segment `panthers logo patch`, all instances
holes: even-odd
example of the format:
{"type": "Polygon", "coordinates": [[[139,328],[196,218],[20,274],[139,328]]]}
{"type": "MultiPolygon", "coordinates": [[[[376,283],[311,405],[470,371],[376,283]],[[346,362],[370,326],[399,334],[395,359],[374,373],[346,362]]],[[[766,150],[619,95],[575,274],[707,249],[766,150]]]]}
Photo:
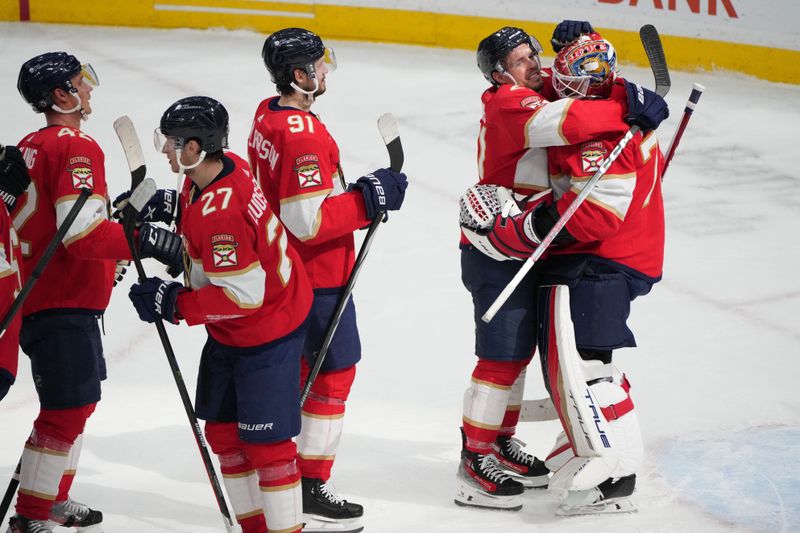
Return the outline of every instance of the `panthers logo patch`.
{"type": "Polygon", "coordinates": [[[601,142],[595,141],[583,143],[581,150],[581,158],[583,171],[587,173],[593,173],[597,171],[604,162],[607,151],[603,146],[601,142]]]}
{"type": "Polygon", "coordinates": [[[322,180],[319,165],[319,161],[317,156],[313,154],[307,154],[296,159],[294,169],[297,173],[300,188],[304,188],[322,185],[322,180]]]}
{"type": "Polygon", "coordinates": [[[69,160],[67,171],[72,175],[72,185],[74,189],[94,189],[91,162],[89,158],[83,157],[74,157],[69,160]]]}
{"type": "Polygon", "coordinates": [[[238,260],[236,252],[238,245],[233,235],[227,234],[218,234],[212,236],[211,240],[212,244],[212,254],[215,267],[223,268],[224,267],[232,267],[238,265],[238,260]]]}

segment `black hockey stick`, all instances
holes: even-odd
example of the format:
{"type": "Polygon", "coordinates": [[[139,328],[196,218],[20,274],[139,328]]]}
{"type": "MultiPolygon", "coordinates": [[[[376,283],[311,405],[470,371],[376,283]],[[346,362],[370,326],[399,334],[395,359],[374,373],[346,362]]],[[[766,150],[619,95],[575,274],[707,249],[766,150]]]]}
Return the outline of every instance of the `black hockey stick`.
{"type": "MultiPolygon", "coordinates": [[[[157,190],[153,179],[144,180],[146,168],[140,143],[132,122],[126,115],[114,121],[114,128],[122,144],[131,172],[132,192],[128,202],[123,211],[123,222],[126,236],[140,282],[145,281],[147,277],[139,256],[138,249],[134,240],[134,231],[138,214],[157,190]]],[[[220,511],[224,519],[226,530],[230,532],[237,531],[225,500],[224,494],[212,462],[199,422],[197,418],[177,361],[162,320],[157,319],[155,324],[176,384],[208,477],[220,511]]]]}
{"type": "MultiPolygon", "coordinates": [[[[375,215],[370,224],[365,238],[359,251],[349,278],[335,309],[325,335],[322,345],[316,355],[314,363],[301,393],[300,403],[301,407],[304,405],[321,368],[345,308],[372,243],[377,229],[386,213],[380,212],[375,215]]],[[[396,172],[400,172],[404,161],[404,156],[396,120],[392,114],[387,113],[378,118],[378,127],[387,148],[390,160],[390,169],[396,172]]]]}
{"type": "MultiPolygon", "coordinates": [[[[616,146],[565,211],[550,231],[495,300],[482,317],[483,322],[490,322],[500,308],[510,296],[527,273],[543,254],[599,181],[629,142],[641,129],[638,125],[634,125],[625,133],[616,146]]],[[[658,32],[654,26],[646,25],[640,28],[640,36],[655,79],[655,92],[663,98],[669,91],[671,83],[666,61],[658,32]]]]}
{"type": "MultiPolygon", "coordinates": [[[[91,189],[83,188],[79,194],[77,200],[52,238],[36,265],[32,273],[6,313],[0,324],[0,336],[3,335],[16,314],[21,308],[25,300],[40,277],[80,211],[92,193],[91,189]]],[[[21,461],[17,466],[0,505],[0,525],[4,520],[19,483],[19,475],[21,467],[21,461]]]]}
{"type": "Polygon", "coordinates": [[[683,134],[705,88],[702,84],[694,83],[692,90],[686,104],[681,121],[673,137],[665,157],[665,161],[661,179],[663,181],[668,168],[683,134]]]}
{"type": "Polygon", "coordinates": [[[21,307],[28,295],[48,264],[69,229],[82,208],[92,193],[91,189],[83,188],[79,194],[75,203],[50,241],[31,274],[12,304],[0,324],[0,335],[4,334],[5,330],[21,307]]]}

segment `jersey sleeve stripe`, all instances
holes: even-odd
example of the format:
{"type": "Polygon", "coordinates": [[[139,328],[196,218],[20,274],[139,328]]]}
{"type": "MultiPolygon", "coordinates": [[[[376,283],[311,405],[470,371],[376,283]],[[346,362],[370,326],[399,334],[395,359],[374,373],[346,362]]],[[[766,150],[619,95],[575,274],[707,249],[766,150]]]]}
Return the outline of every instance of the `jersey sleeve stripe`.
{"type": "MultiPolygon", "coordinates": [[[[636,183],[636,173],[631,174],[615,175],[605,175],[597,184],[586,200],[608,211],[621,220],[624,220],[633,199],[633,194],[636,183]]],[[[583,188],[588,180],[584,179],[581,181],[573,180],[571,189],[577,196],[583,188]]]]}
{"type": "Polygon", "coordinates": [[[246,309],[258,308],[262,305],[264,297],[266,277],[266,273],[261,266],[260,262],[255,262],[245,269],[232,273],[227,273],[223,275],[207,273],[210,283],[216,286],[222,288],[227,297],[236,304],[239,308],[246,309]]]}
{"type": "Polygon", "coordinates": [[[569,143],[563,134],[563,124],[573,100],[567,98],[550,103],[539,108],[531,117],[528,121],[525,128],[526,148],[568,145],[569,143]]]}
{"type": "MultiPolygon", "coordinates": [[[[104,197],[100,195],[92,195],[88,199],[62,240],[63,244],[67,246],[84,237],[88,234],[105,220],[107,220],[106,209],[106,202],[104,197]]],[[[60,198],[56,203],[56,224],[60,226],[76,202],[79,195],[71,195],[60,198]]]]}
{"type": "Polygon", "coordinates": [[[319,231],[322,219],[321,214],[322,203],[327,197],[329,190],[299,196],[288,199],[281,200],[281,218],[284,225],[295,237],[302,241],[308,240],[314,238],[319,231]]]}

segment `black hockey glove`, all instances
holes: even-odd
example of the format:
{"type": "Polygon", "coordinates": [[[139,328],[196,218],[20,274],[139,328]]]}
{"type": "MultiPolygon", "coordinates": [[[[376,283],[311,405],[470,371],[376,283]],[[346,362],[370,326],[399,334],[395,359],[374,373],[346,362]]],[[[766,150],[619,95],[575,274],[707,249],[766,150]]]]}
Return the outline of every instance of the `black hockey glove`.
{"type": "Polygon", "coordinates": [[[153,258],[167,266],[167,273],[174,278],[183,272],[183,242],[179,235],[168,230],[147,223],[143,223],[139,231],[139,240],[138,242],[140,258],[153,258]]]}
{"type": "Polygon", "coordinates": [[[152,323],[159,319],[175,324],[179,322],[176,306],[176,301],[179,294],[185,288],[180,283],[168,281],[155,277],[151,277],[140,283],[133,284],[130,289],[129,296],[141,320],[152,323]]]}
{"type": "Polygon", "coordinates": [[[637,125],[644,131],[655,130],[663,120],[669,117],[669,110],[665,100],[654,92],[637,84],[625,81],[625,86],[627,94],[628,114],[624,116],[624,121],[630,125],[637,125]]]}
{"type": "Polygon", "coordinates": [[[31,181],[26,164],[19,149],[15,146],[0,146],[0,195],[7,206],[9,211],[13,208],[17,197],[26,191],[31,181]]]}
{"type": "MultiPolygon", "coordinates": [[[[137,222],[162,222],[168,225],[174,221],[175,217],[175,208],[178,196],[176,191],[171,189],[159,189],[145,205],[139,213],[137,222]]],[[[117,196],[112,205],[115,209],[111,217],[121,222],[124,220],[124,209],[128,204],[131,193],[129,190],[117,196]]]]}
{"type": "Polygon", "coordinates": [[[551,40],[551,44],[554,52],[558,53],[565,46],[576,39],[583,34],[589,34],[594,31],[591,25],[588,21],[580,21],[564,20],[555,27],[551,40]]]}
{"type": "Polygon", "coordinates": [[[406,175],[389,169],[379,169],[360,178],[353,185],[353,189],[360,189],[363,194],[368,218],[373,219],[378,212],[399,210],[403,202],[406,188],[408,184],[406,175]]]}

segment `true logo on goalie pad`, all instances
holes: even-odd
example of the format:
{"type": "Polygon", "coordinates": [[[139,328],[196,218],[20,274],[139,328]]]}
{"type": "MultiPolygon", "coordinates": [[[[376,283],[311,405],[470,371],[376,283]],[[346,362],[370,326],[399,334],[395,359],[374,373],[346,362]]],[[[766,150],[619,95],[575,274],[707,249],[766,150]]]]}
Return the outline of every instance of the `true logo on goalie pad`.
{"type": "Polygon", "coordinates": [[[72,185],[74,189],[92,189],[94,188],[92,171],[90,159],[85,157],[72,157],[69,161],[67,172],[71,173],[72,179],[72,185]]]}
{"type": "Polygon", "coordinates": [[[601,142],[596,141],[592,141],[583,144],[581,148],[582,153],[581,158],[583,171],[587,173],[593,173],[598,170],[605,160],[605,157],[608,152],[603,146],[601,142]]]}
{"type": "Polygon", "coordinates": [[[304,188],[322,185],[322,180],[319,165],[319,161],[317,156],[313,154],[307,154],[296,159],[294,169],[297,173],[300,188],[304,188]]]}
{"type": "Polygon", "coordinates": [[[236,248],[238,244],[235,240],[234,236],[229,234],[218,234],[211,237],[212,245],[212,254],[215,267],[230,267],[239,265],[236,253],[236,248]]]}

